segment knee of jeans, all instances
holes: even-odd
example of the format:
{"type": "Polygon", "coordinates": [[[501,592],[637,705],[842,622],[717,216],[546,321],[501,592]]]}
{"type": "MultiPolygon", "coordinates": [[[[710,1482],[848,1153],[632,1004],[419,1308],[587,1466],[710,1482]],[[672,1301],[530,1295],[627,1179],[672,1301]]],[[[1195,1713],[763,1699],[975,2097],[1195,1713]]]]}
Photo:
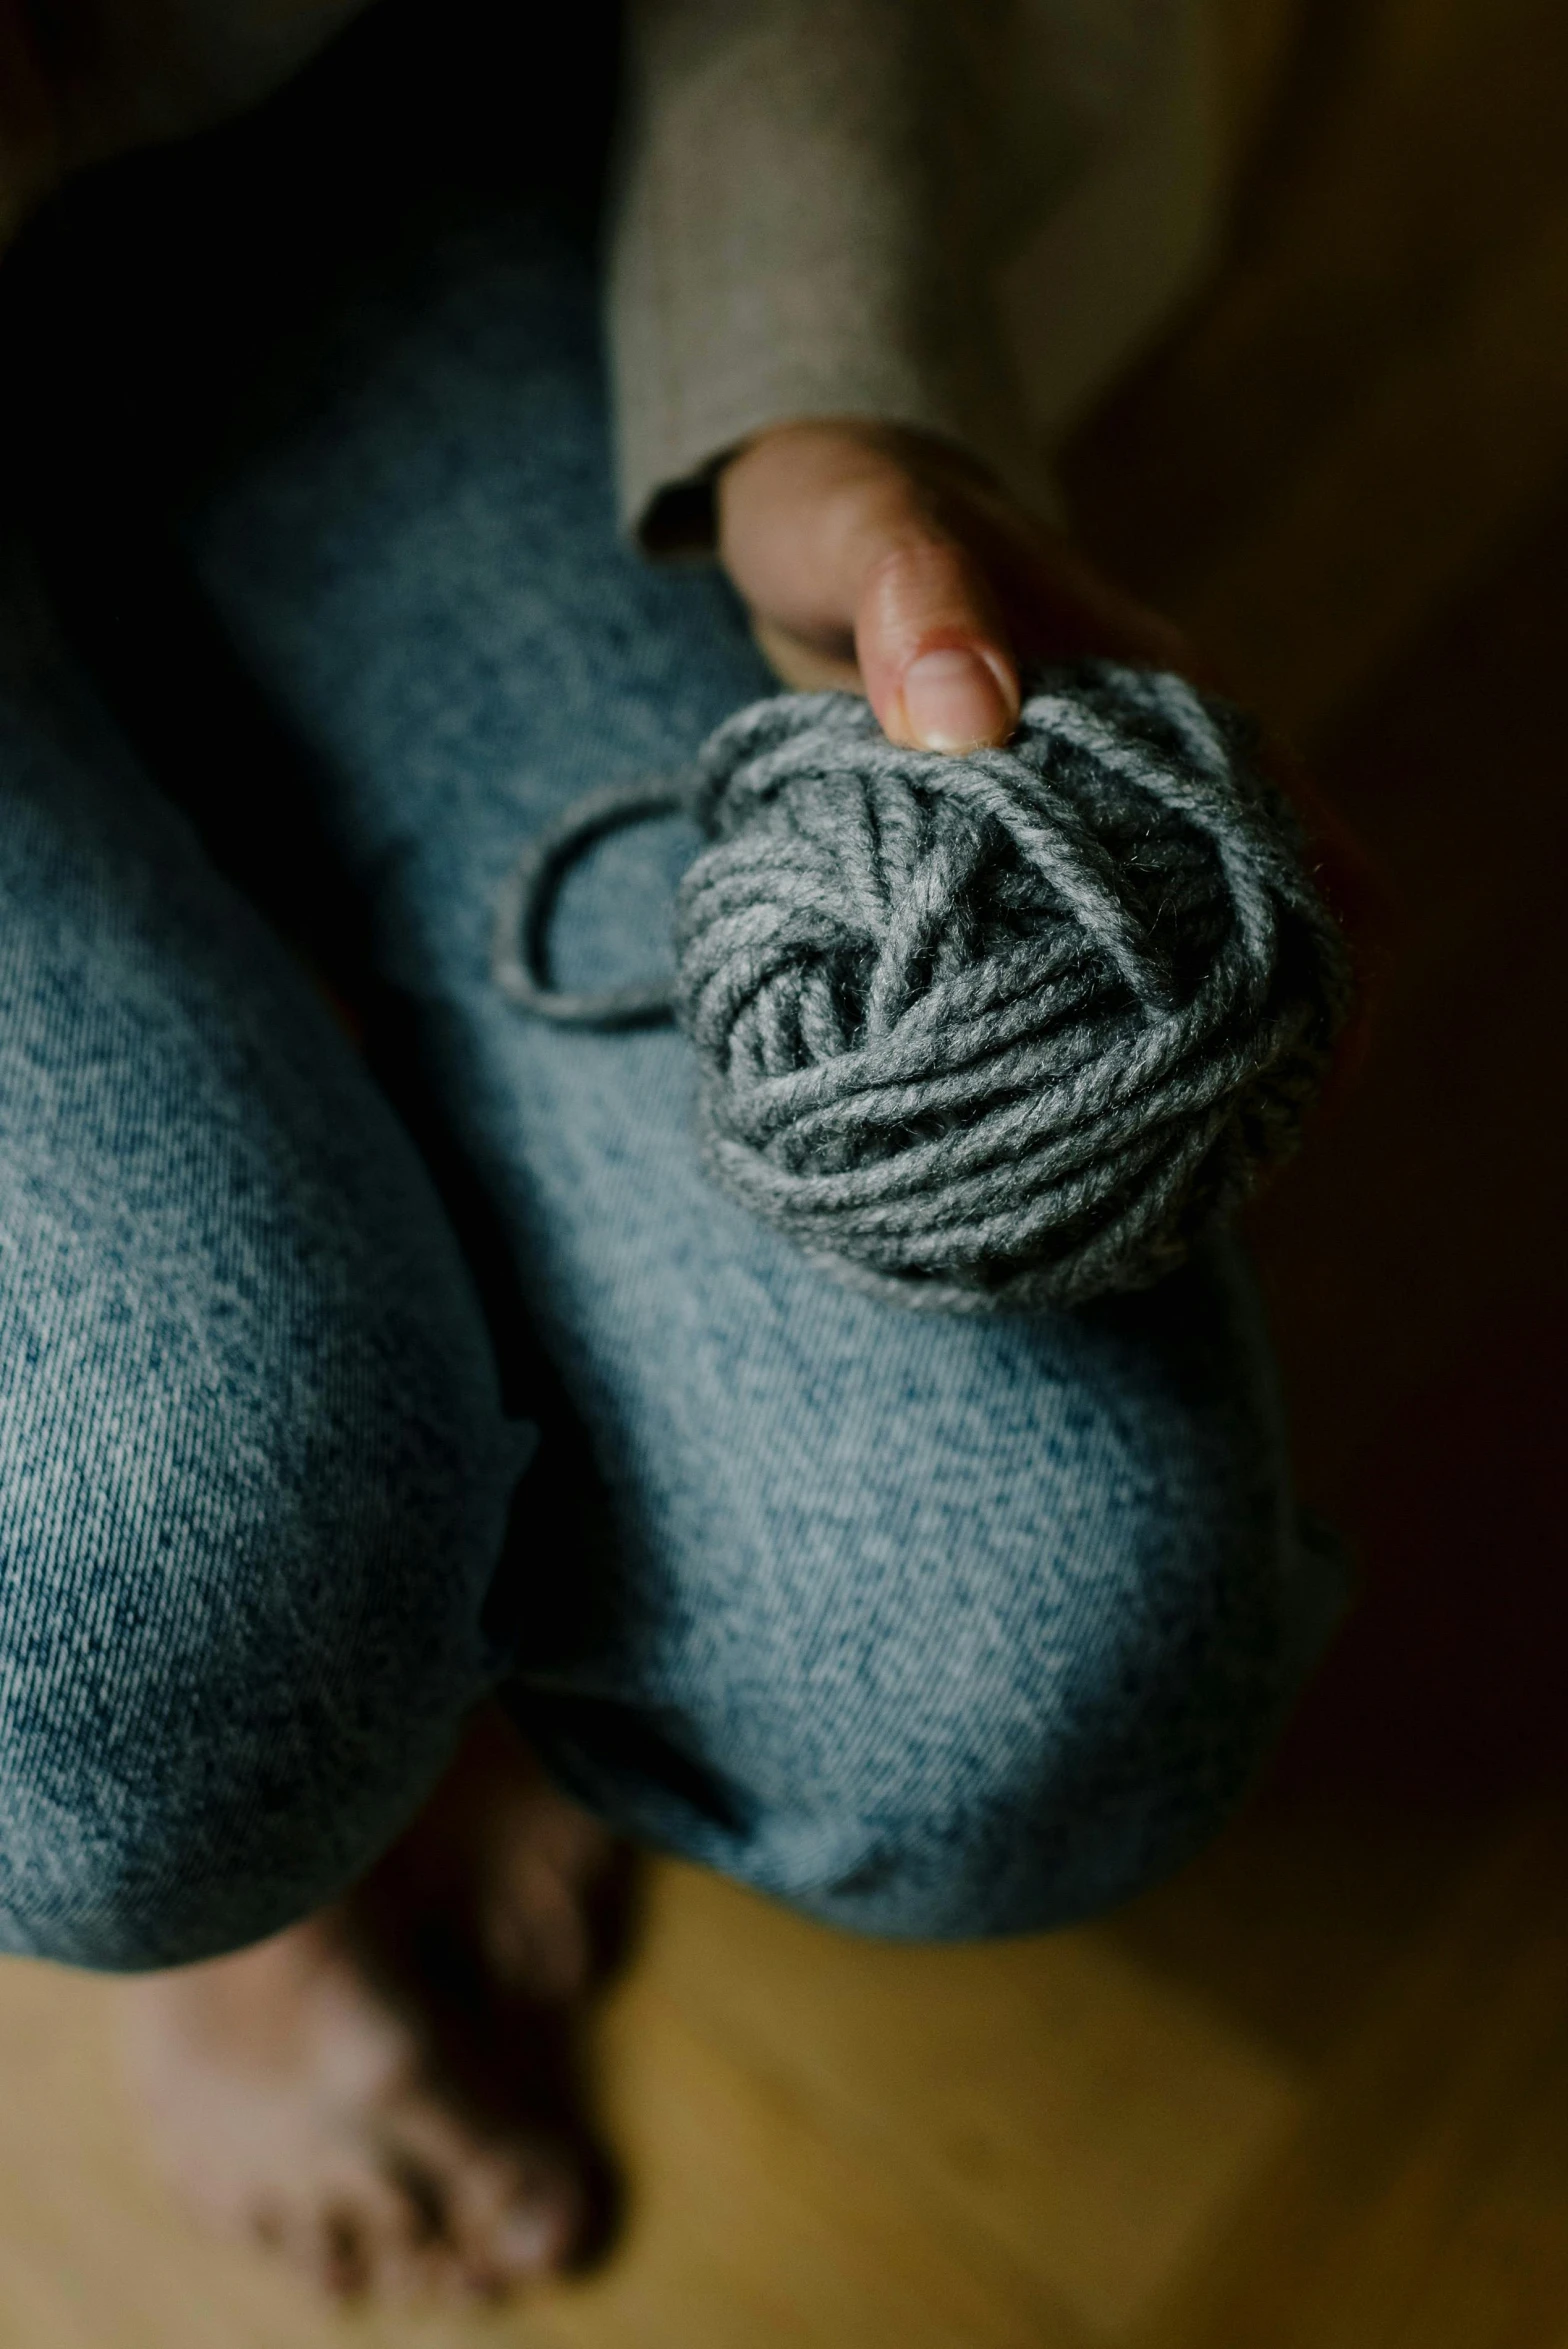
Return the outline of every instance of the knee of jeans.
{"type": "Polygon", "coordinates": [[[202,1378],[194,1361],[108,1365],[39,1415],[7,1469],[0,1626],[0,1947],[96,1968],[137,1969],[186,1962],[263,1938],[341,1892],[392,1838],[436,1779],[488,1674],[480,1619],[513,1461],[434,1405],[430,1381],[404,1361],[394,1382],[357,1342],[317,1330],[302,1350],[285,1326],[251,1349],[244,1380],[202,1378]]]}
{"type": "Polygon", "coordinates": [[[310,1199],[235,1190],[213,1220],[190,1198],[176,1231],[82,1218],[51,1176],[48,1206],[0,1266],[0,1707],[0,1948],[113,1970],[182,1963],[262,1938],[336,1895],[387,1845],[440,1773],[468,1709],[495,1675],[482,1616],[527,1435],[501,1415],[488,1349],[454,1262],[431,1262],[361,1186],[336,1229],[310,1199]]]}
{"type": "Polygon", "coordinates": [[[1268,1752],[1307,1654],[1292,1517],[1278,1484],[1236,1476],[1233,1460],[1172,1457],[1168,1428],[1157,1474],[1108,1483],[1072,1511],[1057,1493],[1034,1538],[988,1544],[978,1528],[967,1558],[907,1556],[868,1614],[862,1597],[847,1596],[837,1631],[765,1658],[770,1731],[736,1802],[747,1874],[825,1920],[867,1931],[938,1940],[1041,1930],[1105,1911],[1168,1875],[1212,1837],[1232,1812],[1268,1752]]]}
{"type": "Polygon", "coordinates": [[[57,1409],[6,1485],[5,1581],[0,1601],[0,1947],[102,1969],[136,1969],[189,1961],[262,1938],[339,1894],[393,1837],[440,1774],[468,1710],[491,1676],[480,1620],[515,1459],[433,1407],[418,1375],[400,1388],[318,1332],[308,1364],[286,1345],[252,1355],[244,1388],[153,1373],[91,1381],[57,1409]]]}

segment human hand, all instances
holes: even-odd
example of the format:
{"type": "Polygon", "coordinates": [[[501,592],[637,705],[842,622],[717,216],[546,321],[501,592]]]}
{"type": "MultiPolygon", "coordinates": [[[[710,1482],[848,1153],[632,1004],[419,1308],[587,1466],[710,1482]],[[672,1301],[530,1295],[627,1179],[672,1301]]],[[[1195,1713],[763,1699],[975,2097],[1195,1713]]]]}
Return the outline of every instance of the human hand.
{"type": "Polygon", "coordinates": [[[727,463],[718,483],[719,552],[750,610],[760,645],[788,685],[863,689],[889,738],[915,747],[955,752],[1005,740],[1019,717],[1019,664],[1101,655],[1192,671],[1193,657],[1176,628],[1113,586],[1060,534],[1030,514],[961,454],[921,434],[861,422],[812,422],[775,427],[757,436],[727,463]]]}
{"type": "MultiPolygon", "coordinates": [[[[1225,682],[1176,626],[1116,587],[1057,531],[1030,514],[961,454],[921,434],[863,422],[830,420],[773,427],[743,446],[718,477],[719,554],[752,614],[759,645],[787,685],[863,690],[892,741],[935,751],[957,752],[1006,741],[1020,714],[1020,664],[1098,656],[1178,670],[1206,690],[1225,692],[1225,682]]],[[[1301,816],[1316,879],[1345,930],[1362,980],[1361,1005],[1341,1047],[1340,1079],[1365,1056],[1369,986],[1386,958],[1390,919],[1384,887],[1357,839],[1291,749],[1265,734],[1263,764],[1301,816]]]]}

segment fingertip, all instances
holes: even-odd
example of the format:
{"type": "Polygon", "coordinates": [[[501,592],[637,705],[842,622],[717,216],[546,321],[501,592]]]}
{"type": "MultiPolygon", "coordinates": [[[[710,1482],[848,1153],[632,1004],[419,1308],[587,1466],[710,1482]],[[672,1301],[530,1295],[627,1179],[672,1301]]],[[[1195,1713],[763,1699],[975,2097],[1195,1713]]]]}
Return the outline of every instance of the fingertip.
{"type": "Polygon", "coordinates": [[[1010,661],[991,648],[971,643],[930,647],[920,653],[904,668],[889,733],[912,746],[944,753],[960,753],[1005,742],[1017,724],[1020,707],[1018,679],[1010,661]]]}

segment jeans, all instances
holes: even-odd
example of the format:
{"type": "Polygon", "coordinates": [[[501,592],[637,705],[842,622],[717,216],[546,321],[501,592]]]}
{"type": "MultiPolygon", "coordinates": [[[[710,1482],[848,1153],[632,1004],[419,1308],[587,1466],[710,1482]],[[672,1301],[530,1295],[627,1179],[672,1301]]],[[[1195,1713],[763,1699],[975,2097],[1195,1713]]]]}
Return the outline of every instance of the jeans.
{"type": "MultiPolygon", "coordinates": [[[[849,1295],[708,1187],[693,1154],[691,1065],[678,1034],[559,1032],[518,1015],[488,977],[492,905],[522,841],[584,787],[673,768],[733,708],[770,688],[739,611],[715,572],[649,568],[621,542],[613,512],[591,242],[561,206],[500,197],[409,238],[276,365],[278,385],[179,516],[181,554],[203,606],[292,744],[312,814],[297,859],[329,855],[377,984],[402,1007],[398,1064],[436,1142],[422,1152],[310,979],[129,750],[14,546],[0,584],[0,1947],[102,1968],[158,1967],[245,1944],[333,1897],[389,1843],[439,1775],[472,1705],[497,1690],[560,1782],[616,1826],[846,1927],[930,1938],[1035,1930],[1103,1909],[1177,1866],[1218,1829],[1258,1767],[1337,1607],[1337,1573],[1292,1507],[1269,1356],[1245,1268],[1226,1243],[1149,1292],[1073,1313],[959,1323],[849,1295]],[[497,1291],[509,1285],[549,1373],[533,1410],[497,1365],[497,1291]],[[480,1204],[480,1247],[429,1172],[432,1150],[480,1204]]],[[[564,888],[552,938],[561,984],[597,986],[658,967],[689,834],[675,820],[604,841],[564,888]]],[[[219,731],[204,745],[214,796],[245,753],[219,731]]]]}

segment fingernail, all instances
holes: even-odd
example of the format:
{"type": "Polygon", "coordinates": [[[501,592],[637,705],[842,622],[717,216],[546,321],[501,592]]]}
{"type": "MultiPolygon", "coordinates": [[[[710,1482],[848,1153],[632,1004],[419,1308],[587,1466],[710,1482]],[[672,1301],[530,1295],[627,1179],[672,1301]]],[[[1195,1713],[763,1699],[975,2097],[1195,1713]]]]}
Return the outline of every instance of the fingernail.
{"type": "Polygon", "coordinates": [[[993,670],[978,653],[959,646],[932,650],[918,657],[904,674],[902,695],[907,731],[917,744],[937,751],[961,751],[995,740],[1011,728],[1017,711],[993,670]]]}

